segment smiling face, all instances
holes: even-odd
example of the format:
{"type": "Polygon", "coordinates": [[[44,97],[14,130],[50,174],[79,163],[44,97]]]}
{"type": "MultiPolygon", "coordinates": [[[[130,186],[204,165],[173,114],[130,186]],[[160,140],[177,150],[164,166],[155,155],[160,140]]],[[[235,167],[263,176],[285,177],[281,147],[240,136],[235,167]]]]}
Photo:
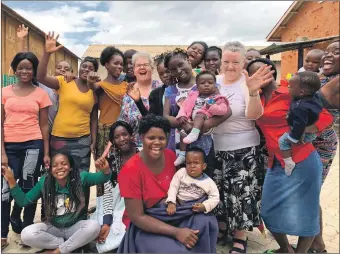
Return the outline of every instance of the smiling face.
{"type": "Polygon", "coordinates": [[[141,57],[143,56],[139,57],[135,60],[134,69],[134,73],[138,82],[143,82],[151,80],[152,74],[152,67],[150,62],[148,58],[146,57],[141,57]]]}
{"type": "Polygon", "coordinates": [[[200,95],[204,95],[208,96],[214,94],[215,90],[215,80],[213,76],[209,74],[204,74],[200,76],[199,77],[197,81],[197,87],[200,95]]]}
{"type": "Polygon", "coordinates": [[[57,65],[55,71],[55,76],[63,76],[67,73],[65,72],[69,72],[71,71],[71,67],[69,63],[66,61],[60,61],[57,65]]]}
{"type": "Polygon", "coordinates": [[[329,45],[326,50],[324,55],[321,60],[323,68],[323,73],[325,76],[329,76],[337,74],[339,74],[340,70],[339,69],[339,50],[340,52],[339,45],[339,41],[338,41],[329,45]]]}
{"type": "Polygon", "coordinates": [[[86,61],[84,62],[82,62],[80,66],[79,73],[79,78],[84,81],[88,80],[87,79],[87,76],[89,72],[93,72],[95,71],[95,67],[94,67],[93,63],[86,61]]]}
{"type": "Polygon", "coordinates": [[[114,54],[109,61],[105,65],[105,67],[110,75],[117,79],[119,78],[121,73],[123,70],[123,59],[121,55],[115,54],[114,54]]]}
{"type": "Polygon", "coordinates": [[[201,44],[197,43],[195,44],[194,44],[190,47],[187,49],[187,53],[191,64],[192,66],[192,68],[196,68],[201,62],[204,54],[205,53],[204,50],[205,50],[203,46],[201,44]]]}
{"type": "Polygon", "coordinates": [[[66,179],[67,179],[71,169],[69,160],[68,159],[65,155],[61,154],[58,154],[53,157],[51,165],[51,172],[54,178],[58,181],[62,181],[66,179]]]}
{"type": "Polygon", "coordinates": [[[215,50],[211,51],[208,51],[206,54],[204,59],[205,69],[213,73],[218,73],[216,72],[220,70],[221,63],[221,59],[219,53],[215,50]]]}
{"type": "Polygon", "coordinates": [[[33,66],[31,62],[29,60],[25,59],[21,61],[20,61],[18,65],[17,64],[16,73],[15,71],[16,76],[22,84],[23,83],[27,83],[31,82],[34,76],[33,66]]]}
{"type": "Polygon", "coordinates": [[[186,153],[186,168],[188,175],[194,178],[196,178],[200,177],[205,169],[206,169],[207,165],[204,161],[204,157],[202,153],[200,152],[195,151],[191,151],[186,153]]]}
{"type": "Polygon", "coordinates": [[[190,64],[188,60],[184,59],[182,58],[184,57],[177,56],[173,56],[169,62],[169,69],[173,77],[177,78],[179,82],[186,82],[190,80],[193,74],[192,73],[192,69],[190,64]]]}
{"type": "Polygon", "coordinates": [[[245,57],[239,52],[224,51],[222,55],[222,61],[221,70],[222,72],[225,76],[226,80],[230,82],[234,82],[240,78],[243,68],[245,60],[245,57]]]}
{"type": "Polygon", "coordinates": [[[170,70],[169,70],[164,66],[164,62],[160,63],[157,67],[157,71],[161,81],[163,82],[163,84],[167,85],[171,85],[172,81],[171,83],[172,78],[170,70]]]}
{"type": "Polygon", "coordinates": [[[245,66],[244,68],[246,68],[249,62],[251,62],[253,60],[261,58],[261,56],[259,52],[254,50],[250,50],[252,51],[248,51],[246,54],[245,63],[244,67],[245,66]]]}
{"type": "Polygon", "coordinates": [[[149,156],[151,158],[155,160],[159,159],[162,155],[167,145],[167,138],[165,132],[160,128],[153,127],[149,129],[150,130],[143,135],[142,134],[143,148],[143,152],[149,156]]]}
{"type": "Polygon", "coordinates": [[[125,127],[121,126],[119,126],[115,128],[113,135],[113,139],[115,147],[119,150],[124,153],[130,151],[131,145],[131,136],[130,134],[125,127]]]}

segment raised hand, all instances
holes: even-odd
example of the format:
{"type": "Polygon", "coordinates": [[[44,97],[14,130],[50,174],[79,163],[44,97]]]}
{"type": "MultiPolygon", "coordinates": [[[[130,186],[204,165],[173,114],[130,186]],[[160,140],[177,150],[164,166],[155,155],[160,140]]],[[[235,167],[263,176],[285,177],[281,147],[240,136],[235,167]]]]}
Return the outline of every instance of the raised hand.
{"type": "Polygon", "coordinates": [[[107,160],[105,160],[107,159],[102,157],[100,158],[99,159],[95,161],[95,165],[96,169],[101,170],[99,171],[104,171],[109,170],[109,164],[107,160]]]}
{"type": "Polygon", "coordinates": [[[96,72],[90,72],[87,76],[87,83],[89,84],[93,84],[101,81],[101,79],[98,73],[96,72]]]}
{"type": "Polygon", "coordinates": [[[64,76],[64,80],[68,83],[77,78],[72,72],[66,72],[64,76]]]}
{"type": "Polygon", "coordinates": [[[131,84],[130,82],[127,88],[127,94],[136,102],[140,100],[141,96],[141,95],[140,91],[138,87],[136,87],[135,82],[131,82],[131,84]]]}
{"type": "Polygon", "coordinates": [[[247,88],[248,86],[249,93],[253,93],[258,91],[261,87],[268,84],[274,80],[273,74],[274,72],[274,70],[271,71],[271,66],[266,65],[262,66],[261,66],[250,78],[247,71],[245,70],[243,70],[244,74],[245,74],[246,82],[247,88]]]}
{"type": "Polygon", "coordinates": [[[21,26],[20,24],[17,30],[17,37],[20,39],[24,39],[28,34],[28,27],[25,27],[23,23],[21,26]]]}
{"type": "Polygon", "coordinates": [[[59,35],[57,35],[54,39],[54,32],[50,33],[49,31],[48,35],[45,36],[45,51],[48,53],[53,53],[59,50],[59,49],[63,47],[63,45],[61,45],[57,46],[57,41],[59,37],[59,35]]]}

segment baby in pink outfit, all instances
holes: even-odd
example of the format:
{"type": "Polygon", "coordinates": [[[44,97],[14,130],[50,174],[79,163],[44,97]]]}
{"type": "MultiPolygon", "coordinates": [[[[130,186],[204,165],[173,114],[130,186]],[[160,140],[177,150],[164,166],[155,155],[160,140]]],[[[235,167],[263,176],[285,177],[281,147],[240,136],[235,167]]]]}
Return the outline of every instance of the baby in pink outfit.
{"type": "MultiPolygon", "coordinates": [[[[191,91],[181,106],[178,114],[176,118],[184,126],[189,120],[193,119],[193,127],[191,131],[182,141],[186,144],[190,144],[194,142],[198,139],[205,120],[214,116],[219,116],[224,115],[228,113],[229,103],[225,96],[220,95],[218,90],[216,87],[216,79],[215,75],[207,71],[201,71],[196,77],[196,82],[198,91],[191,91]]],[[[178,158],[178,162],[176,159],[175,165],[179,165],[185,161],[185,158],[178,158]]],[[[184,130],[181,130],[181,133],[184,134],[184,130]]]]}

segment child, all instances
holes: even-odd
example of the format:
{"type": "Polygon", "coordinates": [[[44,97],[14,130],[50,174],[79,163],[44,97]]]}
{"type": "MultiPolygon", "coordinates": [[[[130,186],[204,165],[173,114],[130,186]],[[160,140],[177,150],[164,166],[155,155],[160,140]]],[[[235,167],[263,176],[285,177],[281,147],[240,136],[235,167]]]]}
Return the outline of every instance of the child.
{"type": "Polygon", "coordinates": [[[172,216],[176,211],[176,199],[178,199],[179,203],[186,201],[191,201],[199,199],[205,195],[209,198],[202,203],[197,203],[191,208],[195,212],[201,212],[208,213],[214,209],[220,201],[219,196],[219,192],[216,185],[213,180],[203,173],[207,166],[205,153],[203,149],[196,147],[190,147],[186,153],[186,168],[183,168],[177,171],[172,180],[168,192],[168,197],[166,201],[167,205],[167,213],[172,216]]]}
{"type": "Polygon", "coordinates": [[[291,129],[290,133],[284,133],[279,140],[279,146],[282,153],[285,166],[285,172],[287,176],[290,176],[295,166],[295,162],[292,160],[291,149],[291,144],[296,144],[300,141],[307,143],[311,142],[316,138],[316,134],[312,133],[304,133],[306,127],[314,124],[318,120],[319,114],[322,110],[322,108],[317,99],[315,93],[320,89],[321,85],[318,75],[314,72],[307,71],[305,72],[301,72],[293,76],[289,81],[289,91],[292,99],[289,111],[287,115],[287,120],[291,129]]]}
{"type": "Polygon", "coordinates": [[[50,169],[29,192],[25,194],[17,184],[11,169],[5,166],[1,166],[2,174],[8,183],[11,194],[16,202],[20,207],[24,207],[37,201],[40,197],[44,197],[45,214],[47,223],[38,223],[28,226],[21,231],[21,239],[23,244],[40,249],[51,249],[50,253],[69,253],[87,244],[91,241],[95,239],[100,231],[100,225],[95,220],[87,220],[87,215],[84,192],[88,190],[90,186],[104,183],[110,179],[111,175],[107,161],[105,159],[99,166],[100,172],[95,173],[91,173],[84,171],[80,173],[71,156],[58,153],[52,159],[50,169]]]}
{"type": "MultiPolygon", "coordinates": [[[[181,124],[183,129],[184,125],[188,124],[189,119],[193,119],[193,127],[190,133],[183,139],[183,143],[187,144],[191,144],[197,140],[199,136],[205,120],[213,116],[218,115],[220,116],[228,113],[229,105],[228,100],[224,96],[220,95],[216,86],[216,79],[215,75],[207,71],[201,71],[196,77],[196,82],[198,91],[191,91],[181,106],[177,118],[181,124]]],[[[175,162],[176,167],[177,166],[185,162],[184,153],[180,153],[178,158],[175,162]]],[[[184,134],[185,133],[182,129],[181,133],[184,134]]],[[[181,148],[184,149],[183,145],[181,148]]]]}
{"type": "Polygon", "coordinates": [[[310,71],[313,72],[319,73],[321,68],[321,59],[325,52],[319,49],[312,49],[312,50],[308,52],[304,61],[304,63],[303,67],[300,68],[298,72],[310,71]]]}

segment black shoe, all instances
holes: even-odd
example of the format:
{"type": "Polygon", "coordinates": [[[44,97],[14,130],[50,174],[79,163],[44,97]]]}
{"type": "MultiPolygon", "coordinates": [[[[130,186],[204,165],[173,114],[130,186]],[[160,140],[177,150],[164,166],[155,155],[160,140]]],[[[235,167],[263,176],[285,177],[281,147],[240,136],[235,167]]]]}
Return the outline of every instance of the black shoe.
{"type": "Polygon", "coordinates": [[[21,234],[22,228],[22,223],[21,219],[17,219],[17,218],[10,217],[11,226],[13,231],[17,234],[21,234]]]}

